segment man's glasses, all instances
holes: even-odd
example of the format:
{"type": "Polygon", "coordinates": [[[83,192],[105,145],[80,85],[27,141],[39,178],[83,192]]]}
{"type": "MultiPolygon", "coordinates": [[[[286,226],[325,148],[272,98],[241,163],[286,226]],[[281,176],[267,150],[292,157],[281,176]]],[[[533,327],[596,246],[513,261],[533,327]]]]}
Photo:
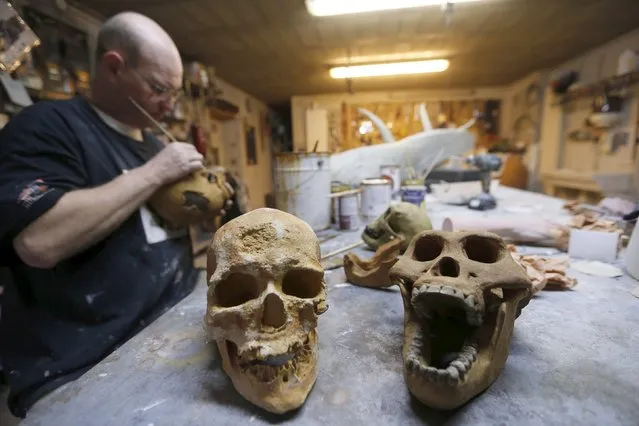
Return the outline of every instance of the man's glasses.
{"type": "Polygon", "coordinates": [[[142,74],[134,68],[130,67],[130,69],[140,77],[147,84],[154,95],[160,98],[170,100],[176,100],[184,93],[182,89],[174,89],[168,88],[155,82],[142,74]]]}

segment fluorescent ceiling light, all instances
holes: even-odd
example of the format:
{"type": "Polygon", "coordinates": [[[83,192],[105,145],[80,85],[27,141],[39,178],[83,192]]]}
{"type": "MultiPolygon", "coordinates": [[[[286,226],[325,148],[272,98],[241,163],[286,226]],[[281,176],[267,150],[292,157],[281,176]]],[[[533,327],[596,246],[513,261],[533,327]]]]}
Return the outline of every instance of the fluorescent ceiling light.
{"type": "Polygon", "coordinates": [[[379,54],[345,57],[338,57],[331,60],[328,62],[336,66],[343,66],[365,64],[375,63],[400,62],[426,60],[452,56],[453,52],[449,50],[440,50],[436,51],[401,52],[395,53],[379,54]]]}
{"type": "MultiPolygon", "coordinates": [[[[306,0],[306,6],[310,14],[316,16],[328,16],[370,12],[414,8],[419,7],[441,5],[448,2],[444,0],[306,0]]],[[[464,3],[480,1],[483,0],[450,0],[449,3],[464,3]]]]}
{"type": "Polygon", "coordinates": [[[442,72],[449,68],[449,60],[440,59],[438,60],[417,61],[407,62],[383,63],[330,68],[330,77],[335,79],[369,77],[403,75],[442,72]]]}

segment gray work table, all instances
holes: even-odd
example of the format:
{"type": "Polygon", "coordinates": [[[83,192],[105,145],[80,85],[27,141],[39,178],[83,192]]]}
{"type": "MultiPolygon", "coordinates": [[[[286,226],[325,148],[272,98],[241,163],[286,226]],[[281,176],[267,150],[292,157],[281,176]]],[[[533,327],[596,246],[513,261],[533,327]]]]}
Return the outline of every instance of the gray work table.
{"type": "MultiPolygon", "coordinates": [[[[398,289],[376,290],[356,287],[345,283],[343,268],[326,272],[329,308],[319,319],[319,371],[317,381],[304,406],[296,413],[280,416],[267,413],[246,402],[235,390],[222,370],[215,345],[207,341],[202,325],[206,304],[206,286],[203,278],[194,292],[78,380],[64,386],[38,402],[20,425],[73,426],[105,425],[132,426],[231,425],[289,423],[308,425],[392,425],[433,424],[496,425],[638,425],[639,418],[639,300],[629,294],[639,283],[626,276],[617,279],[599,278],[568,270],[580,282],[573,291],[555,292],[544,291],[532,301],[517,320],[509,359],[500,377],[485,393],[455,412],[443,413],[428,409],[411,397],[404,383],[401,358],[403,307],[398,289]]],[[[545,214],[559,214],[562,202],[547,197],[499,189],[500,208],[541,202],[545,214]]],[[[325,241],[322,248],[325,253],[359,240],[359,232],[347,232],[325,241]]],[[[433,204],[434,223],[451,208],[433,204]]],[[[369,256],[373,253],[357,249],[358,253],[369,256]]],[[[330,232],[318,233],[324,239],[330,232]]]]}

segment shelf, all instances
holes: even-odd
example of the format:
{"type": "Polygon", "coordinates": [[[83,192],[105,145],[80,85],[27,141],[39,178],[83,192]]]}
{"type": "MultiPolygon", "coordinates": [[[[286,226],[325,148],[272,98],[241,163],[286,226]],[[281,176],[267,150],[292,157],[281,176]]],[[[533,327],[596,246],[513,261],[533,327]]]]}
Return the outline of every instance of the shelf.
{"type": "Polygon", "coordinates": [[[230,120],[236,117],[239,112],[239,108],[235,105],[230,102],[220,98],[217,98],[206,101],[206,105],[209,110],[210,115],[212,119],[220,121],[225,121],[230,120]]]}
{"type": "Polygon", "coordinates": [[[163,123],[167,125],[177,124],[178,125],[183,125],[187,123],[187,119],[185,118],[178,118],[171,116],[166,116],[160,121],[163,123]]]}
{"type": "Polygon", "coordinates": [[[72,98],[76,95],[73,93],[59,92],[55,91],[43,90],[38,90],[27,88],[28,93],[34,100],[67,100],[72,98]]]}
{"type": "Polygon", "coordinates": [[[594,83],[581,85],[572,90],[568,89],[567,93],[560,95],[556,95],[556,100],[555,105],[563,105],[582,98],[603,94],[605,89],[612,91],[624,89],[639,83],[639,71],[636,71],[616,76],[601,80],[594,83]]]}

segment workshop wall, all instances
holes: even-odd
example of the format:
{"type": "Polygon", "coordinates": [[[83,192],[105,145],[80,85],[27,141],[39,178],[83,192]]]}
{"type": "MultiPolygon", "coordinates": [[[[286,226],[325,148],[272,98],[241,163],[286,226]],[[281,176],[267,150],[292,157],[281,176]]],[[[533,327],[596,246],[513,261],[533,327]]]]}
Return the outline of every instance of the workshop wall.
{"type": "Polygon", "coordinates": [[[541,190],[541,185],[539,177],[540,149],[539,141],[543,116],[543,103],[545,88],[548,82],[548,71],[539,71],[530,74],[508,86],[502,104],[500,136],[510,141],[516,146],[527,148],[523,161],[528,170],[527,189],[535,191],[541,190]]]}
{"type": "MultiPolygon", "coordinates": [[[[541,157],[540,169],[546,192],[568,198],[579,198],[586,199],[599,197],[599,186],[592,177],[595,176],[600,182],[605,179],[606,190],[623,196],[632,186],[637,187],[637,172],[639,165],[636,140],[639,109],[639,88],[635,86],[624,91],[623,119],[607,132],[594,132],[599,141],[584,136],[579,138],[571,137],[578,131],[586,134],[591,131],[585,124],[586,119],[592,111],[593,96],[588,96],[565,105],[557,105],[548,88],[544,107],[541,137],[541,157]],[[627,142],[609,150],[607,142],[617,135],[627,142]]],[[[638,29],[572,59],[549,71],[549,80],[562,72],[571,70],[579,73],[579,84],[587,85],[617,75],[620,55],[628,49],[639,52],[639,29],[638,29]]]]}
{"type": "Polygon", "coordinates": [[[267,206],[266,198],[273,190],[271,137],[267,120],[268,109],[267,105],[232,85],[218,78],[215,82],[222,93],[222,97],[239,107],[239,111],[234,119],[218,123],[220,130],[217,134],[218,140],[214,142],[221,149],[220,164],[239,176],[245,185],[248,193],[248,208],[253,209],[267,206]]]}
{"type": "Polygon", "coordinates": [[[315,141],[307,141],[307,110],[323,110],[327,111],[329,145],[331,139],[337,138],[341,133],[342,110],[344,105],[360,105],[382,103],[435,103],[455,101],[492,100],[501,100],[506,92],[505,87],[485,88],[455,90],[403,91],[396,91],[351,93],[340,93],[310,96],[295,96],[291,98],[291,110],[293,141],[293,150],[310,150],[309,146],[315,141]]]}

